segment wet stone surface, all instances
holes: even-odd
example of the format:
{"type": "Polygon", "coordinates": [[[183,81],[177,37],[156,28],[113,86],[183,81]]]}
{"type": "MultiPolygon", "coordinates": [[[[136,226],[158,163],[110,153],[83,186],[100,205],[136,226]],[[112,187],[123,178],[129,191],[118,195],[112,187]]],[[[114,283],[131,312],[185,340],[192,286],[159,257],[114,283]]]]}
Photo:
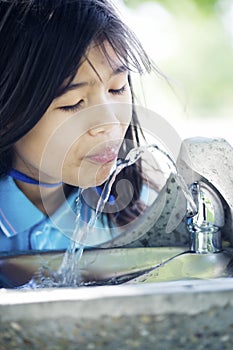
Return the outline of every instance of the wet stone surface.
{"type": "Polygon", "coordinates": [[[225,307],[223,308],[214,308],[200,314],[191,316],[174,314],[160,315],[144,315],[129,317],[102,317],[96,320],[90,320],[79,318],[75,319],[67,318],[54,320],[9,322],[0,325],[0,350],[19,350],[23,349],[38,350],[44,349],[49,350],[111,350],[116,349],[129,350],[133,349],[154,350],[174,350],[191,349],[200,350],[204,349],[219,350],[232,350],[233,346],[233,341],[232,337],[233,329],[233,307],[225,307]]]}

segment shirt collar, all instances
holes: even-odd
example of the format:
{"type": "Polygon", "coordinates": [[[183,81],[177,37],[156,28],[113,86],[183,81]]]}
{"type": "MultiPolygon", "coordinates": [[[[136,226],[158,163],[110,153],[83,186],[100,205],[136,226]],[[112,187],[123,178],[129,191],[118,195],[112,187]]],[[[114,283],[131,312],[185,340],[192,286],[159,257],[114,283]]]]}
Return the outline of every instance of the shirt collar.
{"type": "MultiPolygon", "coordinates": [[[[67,236],[71,238],[76,222],[76,212],[75,208],[77,196],[77,189],[71,192],[71,193],[67,199],[49,219],[37,208],[33,204],[16,185],[13,179],[9,175],[0,180],[0,228],[7,237],[12,237],[24,231],[29,230],[34,226],[47,219],[51,222],[52,226],[56,228],[67,236]]],[[[99,221],[100,231],[95,238],[91,237],[90,245],[97,244],[100,242],[104,242],[109,239],[109,232],[99,221]]],[[[82,212],[82,219],[86,222],[88,222],[91,209],[87,207],[87,213],[82,212]]]]}
{"type": "Polygon", "coordinates": [[[6,235],[10,237],[15,235],[23,231],[27,230],[45,218],[45,215],[38,209],[32,203],[17,186],[14,181],[9,175],[0,180],[0,223],[2,230],[6,235]]]}

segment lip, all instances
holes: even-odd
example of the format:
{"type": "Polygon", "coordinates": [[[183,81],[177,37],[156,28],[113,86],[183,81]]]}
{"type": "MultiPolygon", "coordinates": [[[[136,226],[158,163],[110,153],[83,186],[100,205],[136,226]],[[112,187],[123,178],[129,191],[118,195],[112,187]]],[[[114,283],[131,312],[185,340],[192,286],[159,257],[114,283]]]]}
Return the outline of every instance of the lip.
{"type": "Polygon", "coordinates": [[[105,148],[98,151],[94,154],[88,155],[86,158],[90,161],[94,163],[101,164],[105,164],[110,163],[116,160],[118,153],[119,147],[113,146],[107,146],[109,147],[105,147],[105,148]]]}

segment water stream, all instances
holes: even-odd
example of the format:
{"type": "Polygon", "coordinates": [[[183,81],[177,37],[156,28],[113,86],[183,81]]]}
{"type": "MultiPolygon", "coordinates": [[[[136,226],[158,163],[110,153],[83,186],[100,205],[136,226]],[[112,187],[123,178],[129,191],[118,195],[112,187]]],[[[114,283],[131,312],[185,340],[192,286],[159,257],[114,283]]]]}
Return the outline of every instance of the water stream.
{"type": "Polygon", "coordinates": [[[81,278],[78,267],[78,264],[82,256],[85,246],[84,241],[86,237],[94,226],[87,225],[85,229],[82,223],[81,212],[82,203],[81,200],[83,189],[79,189],[77,196],[76,203],[76,215],[75,228],[71,239],[68,247],[66,251],[61,265],[57,273],[58,276],[60,276],[59,280],[59,284],[63,286],[76,286],[80,284],[80,278],[81,278]]]}
{"type": "Polygon", "coordinates": [[[82,257],[85,247],[85,240],[89,234],[91,234],[95,227],[96,222],[103,211],[104,207],[107,202],[110,195],[112,186],[116,178],[120,171],[128,165],[128,161],[124,162],[117,162],[113,168],[109,177],[104,187],[101,195],[97,203],[95,214],[90,220],[87,225],[83,225],[81,215],[81,197],[84,190],[80,189],[77,197],[76,204],[76,219],[75,228],[71,238],[70,244],[66,251],[60,268],[57,274],[60,276],[60,280],[59,284],[63,286],[79,286],[82,282],[79,270],[79,262],[82,257]]]}

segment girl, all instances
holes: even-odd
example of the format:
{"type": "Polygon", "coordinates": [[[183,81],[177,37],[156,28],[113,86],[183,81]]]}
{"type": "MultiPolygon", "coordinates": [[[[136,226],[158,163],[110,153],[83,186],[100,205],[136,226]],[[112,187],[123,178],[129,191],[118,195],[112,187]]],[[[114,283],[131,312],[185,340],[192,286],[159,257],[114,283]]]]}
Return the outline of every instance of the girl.
{"type": "MultiPolygon", "coordinates": [[[[82,193],[80,210],[83,222],[88,221],[106,180],[118,157],[124,158],[129,149],[139,144],[139,130],[137,118],[135,113],[130,75],[131,71],[143,72],[151,69],[150,61],[132,32],[122,22],[108,0],[10,0],[0,0],[0,45],[1,49],[0,86],[0,251],[5,252],[66,249],[73,230],[76,216],[75,210],[77,195],[80,188],[87,189],[82,193]]],[[[116,226],[120,228],[141,212],[140,198],[143,182],[140,164],[126,168],[119,174],[112,189],[110,200],[99,224],[101,231],[88,245],[96,245],[111,239],[110,228],[116,226]],[[117,185],[121,179],[121,196],[117,191],[117,185]],[[120,205],[115,198],[121,197],[120,205]]]]}

